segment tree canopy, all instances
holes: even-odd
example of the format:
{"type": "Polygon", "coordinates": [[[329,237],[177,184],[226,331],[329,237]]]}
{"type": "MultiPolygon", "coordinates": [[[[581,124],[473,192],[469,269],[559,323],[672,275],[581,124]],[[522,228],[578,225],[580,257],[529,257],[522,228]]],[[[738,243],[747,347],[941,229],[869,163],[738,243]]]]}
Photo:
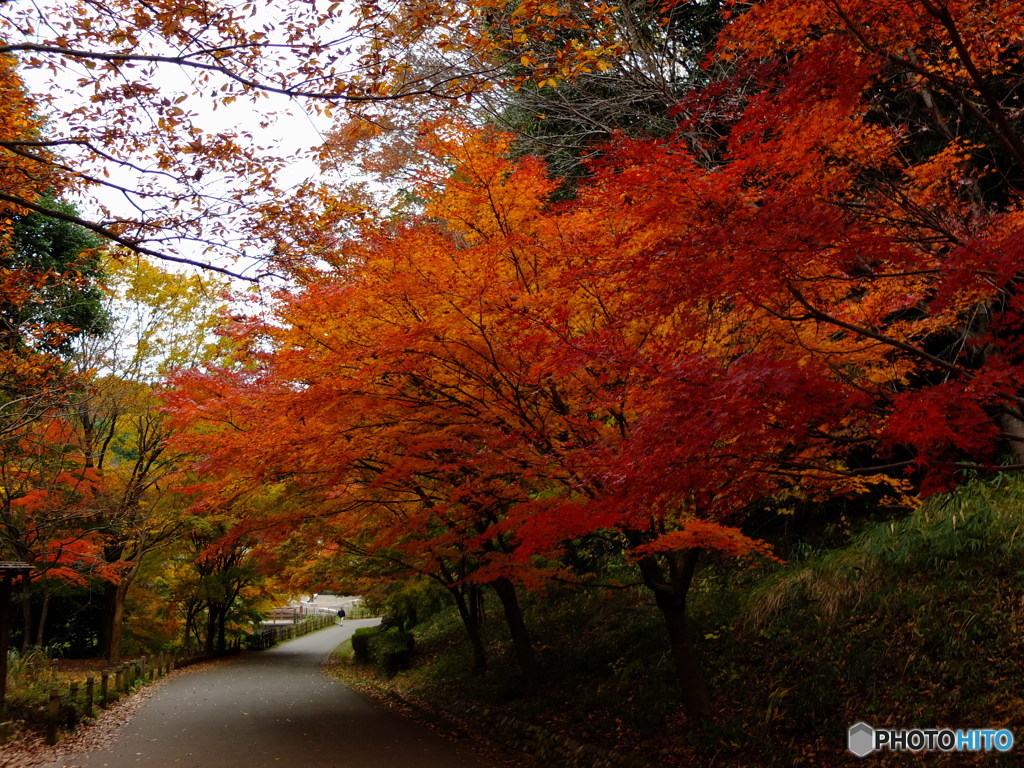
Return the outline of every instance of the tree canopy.
{"type": "Polygon", "coordinates": [[[44,133],[24,92],[16,87],[3,159],[26,184],[1,196],[13,213],[54,211],[35,175],[41,169],[64,185],[112,186],[137,203],[138,213],[90,227],[138,250],[193,261],[170,244],[192,241],[267,257],[282,286],[226,313],[216,359],[180,358],[163,398],[162,445],[193,458],[195,513],[224,523],[206,555],[231,572],[236,546],[259,533],[261,558],[302,551],[315,570],[345,551],[380,578],[427,577],[443,585],[457,604],[482,666],[482,650],[464,589],[491,589],[501,602],[527,689],[539,683],[534,650],[516,595],[557,583],[593,583],[579,551],[598,547],[627,565],[663,615],[687,716],[697,724],[710,705],[688,622],[687,600],[699,559],[777,558],[750,522],[839,499],[891,510],[1003,466],[1024,467],[1022,305],[1024,142],[1021,132],[1021,3],[968,0],[603,3],[592,2],[340,3],[145,5],[109,0],[64,6],[38,35],[34,10],[8,14],[5,51],[63,78],[71,65],[85,67],[77,86],[91,96],[70,111],[51,99],[53,133],[44,133]],[[339,118],[318,155],[324,166],[359,162],[389,188],[324,178],[282,194],[276,179],[283,166],[244,136],[203,132],[190,99],[157,85],[160,67],[189,73],[195,95],[222,104],[267,93],[306,99],[339,118]]]}

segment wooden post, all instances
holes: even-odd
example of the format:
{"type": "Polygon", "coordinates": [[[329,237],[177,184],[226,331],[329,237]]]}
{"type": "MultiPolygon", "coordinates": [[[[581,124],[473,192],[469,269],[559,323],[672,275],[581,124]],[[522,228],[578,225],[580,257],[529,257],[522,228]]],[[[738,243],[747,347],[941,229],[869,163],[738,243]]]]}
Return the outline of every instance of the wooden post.
{"type": "Polygon", "coordinates": [[[94,685],[95,681],[93,676],[88,676],[86,680],[86,694],[85,709],[86,715],[90,717],[93,715],[94,707],[94,685]]]}
{"type": "Polygon", "coordinates": [[[79,718],[79,697],[80,685],[78,681],[73,681],[70,685],[70,690],[71,718],[71,726],[73,727],[77,725],[79,718]]]}
{"type": "Polygon", "coordinates": [[[47,716],[47,722],[46,743],[51,746],[57,744],[59,707],[59,699],[56,690],[51,690],[49,700],[47,716]]]}
{"type": "Polygon", "coordinates": [[[101,680],[100,703],[101,707],[106,708],[109,702],[109,672],[105,669],[101,674],[101,680]]]}

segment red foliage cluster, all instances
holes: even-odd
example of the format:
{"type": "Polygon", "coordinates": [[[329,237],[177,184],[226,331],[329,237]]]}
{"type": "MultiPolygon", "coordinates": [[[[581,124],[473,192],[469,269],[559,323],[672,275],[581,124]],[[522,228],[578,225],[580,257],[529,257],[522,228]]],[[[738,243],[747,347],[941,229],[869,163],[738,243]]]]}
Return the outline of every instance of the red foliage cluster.
{"type": "Polygon", "coordinates": [[[414,189],[422,210],[397,222],[360,223],[342,240],[320,221],[331,271],[303,273],[304,288],[282,293],[271,321],[238,325],[239,367],[180,377],[168,407],[193,430],[187,444],[216,478],[210,493],[228,496],[259,483],[282,483],[305,495],[319,531],[430,572],[457,558],[474,563],[468,580],[543,583],[569,543],[599,531],[616,532],[657,595],[673,592],[683,603],[691,567],[682,559],[660,575],[652,563],[702,549],[738,556],[768,551],[736,528],[756,505],[871,493],[877,499],[948,487],[963,466],[985,468],[1020,450],[1022,347],[1019,281],[1023,218],[1018,187],[1024,160],[1004,88],[1020,69],[1013,37],[991,37],[993,20],[1021,29],[1024,10],[1018,3],[904,3],[771,0],[735,18],[716,52],[746,74],[712,86],[679,107],[684,129],[674,138],[615,140],[570,201],[552,203],[556,185],[536,159],[511,160],[509,136],[475,130],[424,132],[423,146],[439,160],[414,189]],[[954,131],[939,102],[974,120],[954,131]],[[721,133],[695,140],[709,108],[721,133]],[[924,125],[908,98],[934,106],[924,125]]]}

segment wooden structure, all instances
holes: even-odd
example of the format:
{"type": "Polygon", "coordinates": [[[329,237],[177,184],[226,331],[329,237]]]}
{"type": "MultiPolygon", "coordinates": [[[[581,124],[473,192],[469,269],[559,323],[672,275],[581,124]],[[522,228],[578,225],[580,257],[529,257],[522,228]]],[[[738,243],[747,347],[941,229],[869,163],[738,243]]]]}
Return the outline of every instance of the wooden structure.
{"type": "Polygon", "coordinates": [[[33,569],[29,563],[0,561],[0,714],[4,711],[6,694],[10,625],[10,612],[14,580],[20,577],[28,578],[33,569]]]}

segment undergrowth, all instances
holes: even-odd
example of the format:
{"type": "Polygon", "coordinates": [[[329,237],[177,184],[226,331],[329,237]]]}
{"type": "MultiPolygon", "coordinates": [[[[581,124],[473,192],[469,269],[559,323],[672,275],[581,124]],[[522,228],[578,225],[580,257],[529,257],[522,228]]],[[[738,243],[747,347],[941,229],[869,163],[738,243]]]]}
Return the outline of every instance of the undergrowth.
{"type": "Polygon", "coordinates": [[[7,685],[4,716],[9,719],[33,722],[42,717],[39,713],[49,700],[50,691],[62,683],[61,677],[54,668],[49,652],[45,649],[31,648],[23,651],[12,649],[8,654],[7,685]]]}
{"type": "MultiPolygon", "coordinates": [[[[458,696],[617,750],[645,757],[654,765],[777,766],[863,764],[846,751],[846,728],[861,719],[875,726],[980,728],[1003,727],[1024,735],[1024,704],[1015,684],[1024,650],[1024,496],[1020,480],[1006,474],[988,482],[971,482],[952,496],[934,497],[904,519],[869,524],[842,549],[815,551],[798,564],[742,571],[721,563],[705,566],[691,598],[691,617],[716,710],[709,726],[700,734],[685,729],[663,627],[648,593],[638,587],[613,590],[555,588],[526,600],[527,618],[543,668],[544,690],[532,697],[523,697],[497,605],[490,605],[483,633],[491,665],[485,675],[475,674],[455,611],[437,611],[414,626],[417,650],[415,668],[398,674],[393,681],[403,692],[440,705],[458,696]]],[[[964,754],[926,756],[931,765],[971,762],[964,754]]],[[[1017,749],[1004,756],[990,754],[979,757],[987,765],[1010,765],[1017,749]]],[[[875,755],[873,764],[905,762],[907,756],[875,755]]]]}

